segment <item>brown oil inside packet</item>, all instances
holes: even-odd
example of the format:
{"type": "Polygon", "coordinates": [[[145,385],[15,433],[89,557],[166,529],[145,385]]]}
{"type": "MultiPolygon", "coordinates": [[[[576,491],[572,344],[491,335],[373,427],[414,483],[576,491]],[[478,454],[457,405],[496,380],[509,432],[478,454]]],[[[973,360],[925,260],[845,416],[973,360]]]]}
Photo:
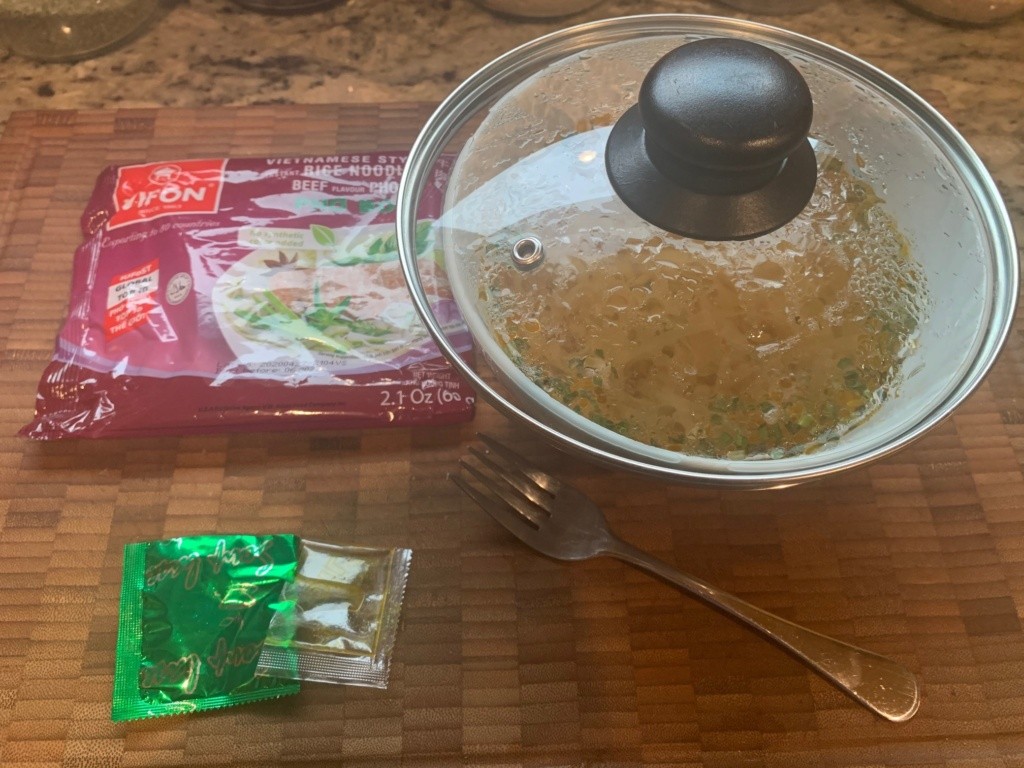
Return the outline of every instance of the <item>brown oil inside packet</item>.
{"type": "Polygon", "coordinates": [[[293,602],[292,608],[275,615],[258,666],[259,673],[299,679],[386,688],[390,664],[412,552],[407,549],[378,549],[338,546],[303,540],[300,549],[298,573],[294,581],[285,587],[282,598],[293,602]]]}

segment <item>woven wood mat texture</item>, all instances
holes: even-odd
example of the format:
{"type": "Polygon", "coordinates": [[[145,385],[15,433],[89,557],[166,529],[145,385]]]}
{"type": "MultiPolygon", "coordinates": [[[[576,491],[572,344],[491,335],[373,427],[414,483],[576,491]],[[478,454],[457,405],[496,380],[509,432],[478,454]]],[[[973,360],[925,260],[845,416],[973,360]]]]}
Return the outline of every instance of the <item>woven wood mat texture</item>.
{"type": "Polygon", "coordinates": [[[474,423],[437,429],[258,434],[34,443],[13,436],[31,416],[35,389],[66,308],[79,217],[98,172],[107,164],[209,156],[330,154],[347,150],[407,149],[431,109],[427,104],[16,113],[0,143],[0,703],[0,765],[12,767],[321,764],[807,766],[1024,766],[1024,400],[1024,338],[1018,328],[988,381],[951,419],[904,452],[869,467],[806,486],[771,492],[723,492],[666,484],[589,465],[564,456],[481,405],[474,423]],[[309,684],[297,697],[196,715],[114,725],[109,716],[123,546],[126,542],[212,532],[293,532],[314,540],[377,546],[410,546],[415,554],[388,690],[309,684]],[[546,467],[583,488],[605,509],[613,528],[630,542],[786,618],[905,662],[923,683],[923,706],[914,720],[899,726],[880,721],[786,655],[728,620],[628,566],[606,559],[571,565],[545,560],[524,548],[472,506],[446,478],[478,429],[504,435],[546,467]]]}

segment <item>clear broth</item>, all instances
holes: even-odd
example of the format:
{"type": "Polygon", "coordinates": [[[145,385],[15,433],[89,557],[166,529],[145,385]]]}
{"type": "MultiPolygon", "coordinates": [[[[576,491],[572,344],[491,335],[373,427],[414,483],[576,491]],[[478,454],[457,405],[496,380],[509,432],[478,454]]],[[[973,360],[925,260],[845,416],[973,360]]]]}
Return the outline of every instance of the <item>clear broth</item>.
{"type": "Polygon", "coordinates": [[[553,397],[590,420],[643,443],[694,455],[731,459],[792,457],[817,450],[864,421],[899,388],[903,360],[913,351],[925,304],[924,276],[905,239],[869,184],[854,177],[837,159],[822,159],[818,187],[807,209],[794,222],[770,235],[747,242],[702,242],[654,234],[627,240],[604,249],[599,235],[615,217],[606,210],[562,212],[560,224],[543,215],[476,245],[483,256],[479,298],[495,337],[522,371],[553,397]],[[508,259],[511,243],[531,230],[557,234],[560,226],[564,234],[545,245],[546,261],[534,271],[520,272],[508,259]]]}

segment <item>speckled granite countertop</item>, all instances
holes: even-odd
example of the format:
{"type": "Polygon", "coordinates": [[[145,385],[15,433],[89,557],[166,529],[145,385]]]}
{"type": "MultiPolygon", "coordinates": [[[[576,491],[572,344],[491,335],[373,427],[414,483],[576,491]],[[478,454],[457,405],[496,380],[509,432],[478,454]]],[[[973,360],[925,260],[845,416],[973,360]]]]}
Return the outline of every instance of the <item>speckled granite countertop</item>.
{"type": "MultiPolygon", "coordinates": [[[[726,4],[688,0],[609,0],[569,20],[526,22],[498,18],[467,0],[348,0],[330,10],[297,16],[268,16],[242,9],[227,0],[190,0],[173,4],[152,28],[118,51],[76,64],[39,64],[11,55],[0,59],[0,127],[14,109],[142,107],[401,100],[439,100],[472,71],[513,46],[570,23],[611,16],[658,12],[684,12],[740,15],[726,4]]],[[[1019,225],[1024,215],[1024,127],[1021,105],[1024,84],[1024,16],[987,28],[956,27],[918,16],[893,0],[830,0],[811,12],[786,16],[746,15],[824,40],[861,57],[892,74],[929,99],[953,121],[993,170],[1019,225]]]]}

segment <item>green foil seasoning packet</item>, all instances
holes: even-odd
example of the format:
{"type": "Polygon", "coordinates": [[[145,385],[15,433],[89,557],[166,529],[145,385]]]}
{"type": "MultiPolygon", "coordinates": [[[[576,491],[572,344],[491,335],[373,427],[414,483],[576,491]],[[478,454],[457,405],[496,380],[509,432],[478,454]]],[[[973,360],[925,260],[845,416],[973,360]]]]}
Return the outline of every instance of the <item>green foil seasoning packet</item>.
{"type": "Polygon", "coordinates": [[[311,681],[358,685],[379,688],[387,688],[391,656],[396,637],[412,553],[409,549],[379,549],[338,546],[302,540],[300,550],[300,564],[296,579],[284,587],[284,597],[290,602],[290,609],[275,614],[259,660],[258,673],[311,681]]]}
{"type": "Polygon", "coordinates": [[[298,539],[292,535],[228,535],[181,537],[162,541],[128,544],[125,549],[112,711],[112,720],[120,721],[205,710],[298,693],[297,682],[256,675],[257,664],[273,615],[289,606],[281,592],[294,579],[297,565],[298,539]]]}

